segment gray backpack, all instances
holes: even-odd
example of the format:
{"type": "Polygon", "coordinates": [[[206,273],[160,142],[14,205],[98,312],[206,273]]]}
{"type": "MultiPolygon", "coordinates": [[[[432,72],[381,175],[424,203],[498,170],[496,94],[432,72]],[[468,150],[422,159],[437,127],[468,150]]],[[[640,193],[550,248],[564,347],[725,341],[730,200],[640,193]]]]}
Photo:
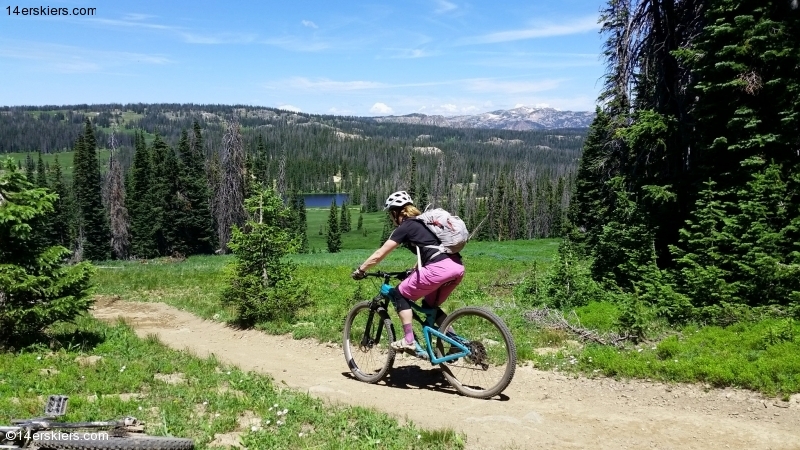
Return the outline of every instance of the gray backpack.
{"type": "MultiPolygon", "coordinates": [[[[470,236],[466,226],[462,219],[457,216],[452,215],[447,211],[437,207],[436,209],[428,210],[414,218],[423,223],[436,237],[439,241],[441,245],[429,245],[424,247],[429,248],[434,248],[438,250],[430,258],[443,254],[454,254],[460,252],[465,246],[470,236]]],[[[422,267],[421,258],[419,248],[417,248],[419,267],[422,267]]]]}

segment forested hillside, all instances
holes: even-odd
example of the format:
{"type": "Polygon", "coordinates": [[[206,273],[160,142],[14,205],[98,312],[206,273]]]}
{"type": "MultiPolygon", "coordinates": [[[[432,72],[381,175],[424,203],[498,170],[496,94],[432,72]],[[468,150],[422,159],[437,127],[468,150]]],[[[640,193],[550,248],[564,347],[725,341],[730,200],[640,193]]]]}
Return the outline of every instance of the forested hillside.
{"type": "Polygon", "coordinates": [[[87,220],[73,195],[87,178],[79,173],[82,153],[96,161],[98,150],[113,147],[113,158],[99,170],[106,174],[103,189],[106,222],[121,230],[119,222],[129,222],[130,239],[112,238],[123,245],[116,256],[153,256],[161,254],[209,252],[228,241],[230,225],[242,223],[243,211],[229,206],[249,194],[252,182],[275,188],[287,199],[295,193],[350,193],[351,202],[368,212],[377,211],[388,193],[401,189],[409,190],[420,205],[442,206],[464,217],[471,228],[484,221],[477,238],[504,240],[559,235],[568,204],[573,176],[586,132],[580,129],[529,131],[442,128],[433,126],[383,123],[367,118],[311,115],[243,105],[112,104],[27,107],[7,107],[0,111],[0,152],[13,153],[20,167],[40,184],[61,191],[65,217],[71,217],[68,235],[58,242],[76,250],[87,220]],[[188,223],[180,211],[191,211],[194,231],[168,229],[178,223],[188,223]],[[215,228],[215,239],[196,236],[197,228],[215,228]],[[57,167],[51,153],[62,156],[57,167]],[[206,244],[188,243],[201,238],[206,244]],[[110,179],[124,177],[124,183],[110,179]]]}
{"type": "Polygon", "coordinates": [[[800,310],[800,81],[800,13],[795,2],[784,0],[685,0],[664,2],[611,0],[602,14],[608,68],[601,108],[591,128],[580,165],[570,220],[576,227],[572,238],[590,258],[592,276],[612,291],[633,293],[659,316],[674,321],[699,319],[726,324],[757,314],[797,315],[800,310]]]}

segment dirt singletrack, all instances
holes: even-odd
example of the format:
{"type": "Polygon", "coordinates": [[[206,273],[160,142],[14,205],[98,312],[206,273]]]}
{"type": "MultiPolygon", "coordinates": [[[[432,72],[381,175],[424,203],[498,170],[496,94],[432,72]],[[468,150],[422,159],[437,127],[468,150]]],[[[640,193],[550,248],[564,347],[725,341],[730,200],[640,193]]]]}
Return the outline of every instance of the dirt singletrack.
{"type": "Polygon", "coordinates": [[[450,427],[467,434],[467,447],[471,449],[521,449],[536,448],[561,449],[800,449],[800,396],[793,396],[789,403],[765,397],[749,391],[733,389],[707,389],[700,385],[666,384],[635,380],[621,381],[605,378],[592,379],[536,369],[526,366],[518,368],[514,379],[502,396],[489,400],[470,399],[459,395],[429,363],[411,357],[398,355],[394,370],[379,384],[371,385],[359,382],[349,374],[340,345],[266,334],[258,331],[233,329],[222,323],[204,320],[189,313],[161,303],[137,303],[100,299],[93,309],[94,316],[105,321],[126,320],[140,336],[155,335],[168,346],[203,357],[213,354],[221,361],[247,370],[269,374],[278,382],[336,403],[373,407],[428,428],[450,427]]]}

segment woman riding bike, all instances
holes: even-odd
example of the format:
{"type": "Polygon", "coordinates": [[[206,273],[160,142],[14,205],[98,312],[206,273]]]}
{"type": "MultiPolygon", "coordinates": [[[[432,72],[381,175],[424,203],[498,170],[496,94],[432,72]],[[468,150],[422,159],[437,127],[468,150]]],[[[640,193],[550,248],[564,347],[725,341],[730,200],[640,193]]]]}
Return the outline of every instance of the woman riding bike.
{"type": "Polygon", "coordinates": [[[384,207],[388,212],[395,228],[388,240],[351,274],[352,279],[359,280],[364,278],[367,270],[380,262],[399,245],[403,245],[418,256],[418,262],[405,279],[390,293],[403,326],[404,336],[390,345],[396,350],[414,351],[416,347],[412,326],[412,311],[408,300],[416,301],[423,297],[425,307],[437,309],[436,323],[440,325],[447,315],[439,308],[462,280],[465,272],[459,253],[452,254],[440,253],[436,248],[441,244],[435,235],[425,225],[414,218],[421,214],[406,191],[398,191],[390,195],[385,202],[384,207]]]}

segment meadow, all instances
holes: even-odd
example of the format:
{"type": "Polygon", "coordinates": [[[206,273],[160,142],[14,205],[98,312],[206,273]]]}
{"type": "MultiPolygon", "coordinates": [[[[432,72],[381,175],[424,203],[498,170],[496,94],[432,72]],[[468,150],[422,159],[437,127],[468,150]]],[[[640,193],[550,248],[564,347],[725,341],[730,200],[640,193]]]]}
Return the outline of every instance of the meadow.
{"type": "MultiPolygon", "coordinates": [[[[736,386],[782,396],[800,391],[800,325],[790,319],[766,319],[720,327],[691,323],[674,328],[653,320],[646,341],[620,349],[580,341],[565,332],[535,327],[524,318],[524,313],[539,306],[520,291],[520,283],[536,268],[540,271],[556,263],[559,239],[543,239],[527,241],[470,242],[462,254],[467,270],[464,281],[445,304],[445,311],[469,305],[490,307],[505,320],[514,335],[520,361],[530,361],[540,369],[552,369],[593,376],[631,377],[680,382],[702,382],[712,386],[736,386]]],[[[355,207],[351,214],[354,223],[353,230],[343,236],[343,250],[335,254],[326,253],[325,235],[318,235],[319,226],[327,221],[328,209],[308,209],[309,245],[315,253],[290,256],[298,265],[297,276],[308,285],[313,305],[298,311],[293,322],[265,323],[258,326],[267,332],[279,334],[291,333],[295,338],[314,338],[324,342],[340,342],[343,318],[352,305],[377,293],[379,286],[374,280],[354,281],[348,276],[379,244],[383,221],[383,213],[363,214],[368,236],[355,229],[358,213],[355,207]]],[[[167,259],[138,262],[109,262],[101,264],[96,277],[96,293],[136,301],[161,301],[210,319],[228,321],[233,319],[233,311],[220,305],[219,294],[226,282],[226,267],[232,256],[196,256],[178,264],[167,259]]],[[[621,312],[618,304],[591,302],[575,311],[583,326],[602,332],[616,330],[621,312]]],[[[399,248],[380,264],[382,270],[402,270],[414,265],[414,254],[399,248]]]]}
{"type": "MultiPolygon", "coordinates": [[[[69,152],[47,153],[42,153],[42,160],[46,166],[52,169],[57,158],[65,179],[71,179],[74,171],[73,160],[74,162],[74,152],[70,151],[69,152]]],[[[26,166],[26,161],[29,154],[35,164],[38,160],[38,153],[34,152],[19,152],[13,153],[3,154],[0,158],[4,159],[7,157],[12,159],[15,163],[19,163],[24,170],[26,166]]],[[[98,149],[97,153],[100,166],[102,172],[106,171],[109,162],[110,154],[110,150],[106,149],[98,149]]],[[[51,176],[48,172],[48,179],[51,176]]]]}
{"type": "Polygon", "coordinates": [[[431,448],[444,449],[462,449],[466,440],[463,436],[447,429],[431,430],[420,429],[411,422],[401,425],[387,414],[360,407],[331,406],[307,394],[276,386],[270,377],[224,365],[212,357],[203,359],[169,349],[154,338],[140,339],[125,324],[108,325],[84,316],[73,325],[61,325],[50,331],[53,340],[50,344],[31,347],[17,354],[0,352],[0,424],[8,423],[13,418],[41,417],[45,397],[50,394],[68,394],[70,398],[65,421],[110,420],[132,415],[145,422],[145,432],[152,435],[168,435],[195,439],[196,448],[220,447],[239,440],[246,448],[395,449],[431,448]],[[225,435],[227,440],[218,439],[217,435],[225,435]]]}

